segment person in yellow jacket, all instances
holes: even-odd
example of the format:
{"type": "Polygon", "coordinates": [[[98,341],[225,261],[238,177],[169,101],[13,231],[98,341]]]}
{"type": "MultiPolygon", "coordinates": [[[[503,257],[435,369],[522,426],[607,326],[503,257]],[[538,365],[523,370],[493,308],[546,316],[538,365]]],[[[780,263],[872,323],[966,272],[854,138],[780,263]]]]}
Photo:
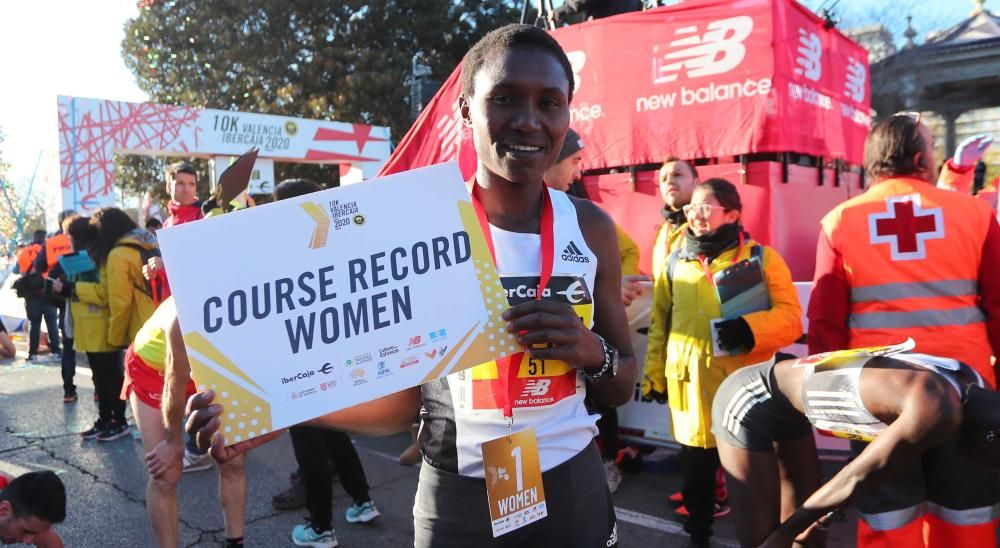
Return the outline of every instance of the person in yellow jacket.
{"type": "Polygon", "coordinates": [[[107,345],[115,350],[102,357],[114,362],[115,375],[106,379],[105,388],[99,396],[103,403],[106,394],[113,403],[115,413],[111,426],[103,425],[109,431],[102,433],[89,430],[81,434],[86,438],[92,436],[104,441],[120,437],[129,431],[124,419],[125,404],[120,397],[124,380],[122,350],[130,344],[142,326],[156,309],[141,269],[145,262],[143,254],[157,249],[155,236],[140,227],[122,210],[115,208],[101,208],[89,221],[95,229],[97,238],[91,249],[92,257],[98,268],[98,282],[76,282],[76,294],[83,300],[107,307],[108,317],[105,338],[107,345]]]}
{"type": "Polygon", "coordinates": [[[98,229],[99,244],[95,251],[95,261],[99,264],[106,264],[108,273],[106,284],[110,314],[108,329],[108,342],[123,349],[128,346],[146,321],[153,313],[156,307],[142,271],[144,250],[148,252],[158,249],[155,235],[140,227],[122,210],[115,208],[103,208],[94,215],[92,221],[98,229]]]}
{"type": "MultiPolygon", "coordinates": [[[[70,319],[66,330],[72,334],[75,351],[85,352],[90,366],[98,402],[99,417],[92,427],[80,435],[85,439],[96,439],[100,441],[109,441],[125,436],[129,430],[125,417],[125,403],[119,397],[122,383],[121,356],[120,348],[110,343],[107,336],[110,313],[105,287],[101,282],[107,278],[107,264],[93,270],[66,276],[67,284],[60,279],[53,280],[53,291],[64,295],[70,300],[70,319]]],[[[98,243],[98,231],[88,217],[77,217],[67,225],[66,230],[74,250],[91,252],[98,243]]]]}
{"type": "Polygon", "coordinates": [[[801,335],[801,309],[788,267],[777,252],[748,238],[740,223],[742,204],[736,187],[724,179],[709,179],[695,187],[690,204],[684,207],[688,220],[684,238],[655,279],[643,387],[644,398],[665,392],[670,406],[674,439],[681,445],[682,495],[688,519],[684,526],[694,546],[708,546],[714,514],[716,472],[720,464],[715,439],[711,432],[711,409],[715,393],[727,375],[745,366],[770,360],[780,348],[792,343],[801,335]],[[744,262],[750,266],[759,264],[771,307],[734,318],[723,318],[714,280],[715,274],[744,262]],[[713,350],[713,337],[717,339],[721,352],[713,350]]]}
{"type": "Polygon", "coordinates": [[[658,230],[652,253],[652,273],[654,279],[658,277],[668,258],[678,242],[682,240],[687,220],[682,207],[690,203],[693,191],[700,181],[696,167],[692,162],[671,157],[665,160],[658,173],[659,191],[665,205],[661,212],[665,220],[658,230]]]}

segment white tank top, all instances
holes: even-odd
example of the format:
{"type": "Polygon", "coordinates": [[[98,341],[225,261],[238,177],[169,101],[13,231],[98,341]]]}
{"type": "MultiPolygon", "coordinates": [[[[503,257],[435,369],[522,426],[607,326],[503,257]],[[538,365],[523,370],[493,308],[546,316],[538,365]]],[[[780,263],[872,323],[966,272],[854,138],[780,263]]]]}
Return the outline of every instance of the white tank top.
{"type": "MultiPolygon", "coordinates": [[[[489,362],[451,375],[423,386],[424,406],[422,417],[421,448],[427,461],[440,469],[467,476],[484,477],[481,443],[507,435],[506,422],[495,398],[499,386],[496,364],[489,362]]],[[[597,433],[596,415],[590,415],[584,405],[585,389],[582,371],[563,362],[534,360],[526,354],[521,364],[517,378],[511,388],[515,432],[534,427],[537,436],[541,469],[547,471],[574,456],[587,446],[597,433]]],[[[579,226],[576,208],[565,193],[548,189],[554,215],[554,256],[552,277],[543,298],[571,304],[588,327],[592,327],[594,307],[592,292],[596,275],[597,257],[587,245],[579,226]]],[[[511,305],[534,300],[541,269],[539,234],[514,233],[491,226],[498,268],[511,305]]]]}

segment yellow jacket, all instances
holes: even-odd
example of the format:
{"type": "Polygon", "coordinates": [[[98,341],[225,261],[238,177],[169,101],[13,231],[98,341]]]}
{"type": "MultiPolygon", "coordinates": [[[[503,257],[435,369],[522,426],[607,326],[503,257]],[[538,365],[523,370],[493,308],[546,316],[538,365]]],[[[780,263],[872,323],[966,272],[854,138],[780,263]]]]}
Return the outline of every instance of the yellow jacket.
{"type": "Polygon", "coordinates": [[[91,287],[96,284],[77,282],[77,291],[91,291],[96,295],[103,293],[106,299],[109,315],[106,334],[108,344],[117,348],[123,348],[129,345],[144,323],[152,314],[156,307],[151,296],[147,292],[147,286],[141,270],[143,265],[141,252],[130,245],[153,249],[157,247],[155,236],[143,229],[135,229],[121,238],[110,252],[105,265],[101,267],[99,284],[102,288],[91,287]]]}
{"type": "MultiPolygon", "coordinates": [[[[764,273],[772,308],[743,316],[754,335],[755,345],[748,355],[713,357],[710,321],[721,317],[720,305],[715,290],[709,283],[699,262],[678,260],[675,266],[672,285],[668,279],[666,264],[655,279],[646,360],[644,372],[653,389],[668,394],[674,438],[681,444],[705,448],[715,447],[716,443],[711,431],[711,409],[714,396],[725,377],[739,368],[768,360],[781,348],[794,342],[801,334],[801,309],[788,267],[782,257],[770,247],[764,246],[762,256],[764,273]]],[[[747,239],[738,257],[736,248],[725,251],[708,266],[714,274],[741,260],[750,259],[755,241],[747,239]]]]}
{"type": "Polygon", "coordinates": [[[679,225],[667,220],[660,227],[654,245],[652,255],[652,274],[654,280],[659,277],[661,270],[665,269],[665,265],[672,251],[678,243],[683,241],[683,236],[686,229],[686,222],[679,225]]]}
{"type": "Polygon", "coordinates": [[[632,275],[639,274],[639,267],[640,257],[638,247],[634,240],[618,226],[616,226],[621,262],[621,275],[632,275]]]}
{"type": "MultiPolygon", "coordinates": [[[[70,300],[70,312],[72,319],[72,324],[75,350],[83,352],[110,352],[119,348],[109,344],[107,338],[107,330],[110,313],[108,307],[107,297],[104,285],[100,283],[78,281],[75,285],[75,291],[76,297],[70,300]]],[[[107,277],[106,267],[101,267],[98,272],[98,280],[103,280],[107,277]]]]}

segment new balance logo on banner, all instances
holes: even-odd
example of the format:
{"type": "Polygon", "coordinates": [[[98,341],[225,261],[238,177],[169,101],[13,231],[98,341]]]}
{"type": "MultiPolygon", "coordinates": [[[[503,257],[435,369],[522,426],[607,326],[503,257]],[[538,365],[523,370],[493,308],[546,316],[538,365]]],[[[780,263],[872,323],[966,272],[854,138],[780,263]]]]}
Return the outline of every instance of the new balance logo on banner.
{"type": "Polygon", "coordinates": [[[438,121],[435,127],[440,145],[440,161],[458,160],[463,128],[461,122],[461,115],[458,101],[456,100],[450,115],[442,116],[438,121]]]}
{"type": "Polygon", "coordinates": [[[864,101],[866,92],[867,71],[864,64],[850,56],[848,60],[847,74],[844,94],[856,102],[860,103],[864,101]]]}
{"type": "Polygon", "coordinates": [[[800,27],[799,32],[799,47],[797,48],[798,56],[796,60],[797,67],[794,70],[795,74],[805,77],[813,81],[818,81],[822,75],[822,43],[818,35],[800,27]]]}
{"type": "Polygon", "coordinates": [[[562,259],[569,262],[584,263],[589,263],[591,259],[581,251],[574,242],[570,241],[564,250],[561,256],[562,259]]]}
{"type": "Polygon", "coordinates": [[[711,22],[706,27],[706,32],[700,35],[696,25],[681,27],[675,31],[676,39],[666,45],[656,44],[653,53],[653,83],[657,85],[669,83],[678,79],[682,69],[686,69],[686,78],[695,78],[725,73],[737,67],[744,59],[746,52],[743,42],[753,30],[753,18],[749,16],[737,16],[711,22]]]}

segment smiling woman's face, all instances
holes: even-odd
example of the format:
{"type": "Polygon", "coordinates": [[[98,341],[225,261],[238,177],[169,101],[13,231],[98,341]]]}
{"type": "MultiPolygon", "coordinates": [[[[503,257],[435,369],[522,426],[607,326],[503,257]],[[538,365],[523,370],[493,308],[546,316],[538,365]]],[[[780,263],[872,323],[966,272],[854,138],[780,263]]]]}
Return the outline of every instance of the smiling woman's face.
{"type": "Polygon", "coordinates": [[[710,189],[700,187],[694,190],[690,203],[684,208],[688,224],[694,236],[703,236],[712,234],[722,225],[732,223],[739,219],[741,212],[724,208],[710,189]]]}
{"type": "Polygon", "coordinates": [[[460,96],[460,106],[464,124],[473,129],[473,138],[479,162],[489,173],[515,183],[540,183],[545,171],[555,163],[570,122],[569,101],[569,84],[564,69],[552,53],[539,48],[516,47],[506,52],[496,54],[482,65],[475,77],[474,91],[471,97],[460,96]]]}

